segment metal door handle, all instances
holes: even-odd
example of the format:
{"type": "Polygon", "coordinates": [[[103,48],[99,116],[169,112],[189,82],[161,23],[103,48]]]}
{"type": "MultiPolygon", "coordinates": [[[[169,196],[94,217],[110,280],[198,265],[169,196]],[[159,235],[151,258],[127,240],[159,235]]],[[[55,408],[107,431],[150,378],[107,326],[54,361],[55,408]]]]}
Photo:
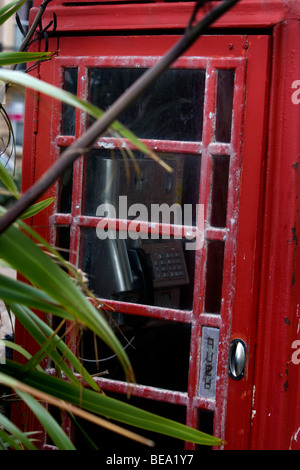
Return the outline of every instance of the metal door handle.
{"type": "Polygon", "coordinates": [[[245,370],[246,354],[246,346],[245,342],[241,339],[235,339],[230,343],[229,354],[229,358],[228,362],[229,372],[230,377],[235,380],[239,380],[243,378],[245,370]]]}

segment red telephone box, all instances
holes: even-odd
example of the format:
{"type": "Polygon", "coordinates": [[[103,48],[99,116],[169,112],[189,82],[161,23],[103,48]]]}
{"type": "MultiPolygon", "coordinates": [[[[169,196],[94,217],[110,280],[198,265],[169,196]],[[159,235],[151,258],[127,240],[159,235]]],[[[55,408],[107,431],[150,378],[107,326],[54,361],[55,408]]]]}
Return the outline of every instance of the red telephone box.
{"type": "MultiPolygon", "coordinates": [[[[119,136],[110,133],[100,138],[89,153],[82,156],[48,193],[56,196],[55,208],[36,217],[33,222],[49,240],[67,250],[70,261],[87,273],[91,290],[113,308],[115,322],[129,340],[127,351],[137,376],[137,386],[130,388],[132,403],[221,437],[227,442],[225,449],[300,449],[299,368],[297,350],[299,335],[299,251],[297,240],[299,217],[299,151],[300,9],[299,2],[278,0],[242,0],[211,27],[120,119],[173,168],[171,174],[129,146],[141,170],[138,177],[129,161],[126,167],[119,136]],[[172,218],[147,219],[150,208],[162,204],[182,208],[179,226],[184,229],[185,239],[177,239],[172,218]],[[203,220],[195,216],[199,207],[204,209],[203,246],[192,249],[188,234],[203,220]],[[99,229],[108,204],[116,210],[109,216],[114,225],[110,236],[99,229]],[[137,231],[137,221],[148,222],[146,233],[137,231]],[[136,204],[148,210],[137,218],[136,204]],[[155,225],[155,236],[149,238],[148,233],[155,225]]],[[[56,56],[32,72],[42,79],[70,91],[106,109],[144,70],[150,67],[173,46],[183,33],[193,10],[194,2],[100,2],[52,0],[42,20],[47,25],[56,12],[58,29],[49,39],[49,50],[57,52],[56,56]]],[[[86,115],[43,96],[35,100],[27,93],[23,166],[23,190],[29,187],[90,124],[86,115]]],[[[126,399],[128,388],[113,357],[99,345],[100,361],[109,374],[96,379],[107,393],[126,399]]],[[[95,358],[86,338],[82,355],[83,363],[93,372],[95,358]]],[[[31,14],[33,19],[41,2],[37,0],[31,14]]],[[[17,336],[27,342],[26,334],[20,329],[17,336]]],[[[195,449],[191,443],[185,443],[185,449],[195,449]]],[[[210,5],[198,13],[204,15],[210,5]]],[[[43,41],[35,47],[44,48],[43,41]]]]}

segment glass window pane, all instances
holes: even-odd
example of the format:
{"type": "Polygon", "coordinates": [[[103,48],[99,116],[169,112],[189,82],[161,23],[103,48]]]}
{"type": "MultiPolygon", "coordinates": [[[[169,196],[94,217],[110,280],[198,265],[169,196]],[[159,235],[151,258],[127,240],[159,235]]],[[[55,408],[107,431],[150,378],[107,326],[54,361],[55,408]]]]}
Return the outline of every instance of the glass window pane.
{"type": "Polygon", "coordinates": [[[136,163],[139,169],[138,174],[131,159],[124,159],[119,151],[93,150],[88,155],[86,162],[85,191],[84,204],[84,214],[92,216],[101,215],[101,211],[96,209],[102,204],[110,204],[114,209],[115,217],[128,220],[138,218],[145,221],[171,223],[190,225],[196,225],[196,205],[199,200],[201,155],[159,154],[168,165],[173,169],[172,173],[167,172],[163,167],[153,160],[144,156],[138,152],[134,152],[136,163]],[[144,206],[139,208],[135,203],[144,206]]]}
{"type": "Polygon", "coordinates": [[[194,279],[195,251],[187,249],[184,240],[166,239],[132,239],[127,232],[109,232],[106,239],[98,239],[96,228],[85,228],[83,232],[83,252],[81,269],[87,274],[89,281],[89,286],[96,296],[107,299],[178,309],[191,309],[194,279]]]}
{"type": "MultiPolygon", "coordinates": [[[[126,351],[134,370],[137,383],[173,390],[187,391],[190,348],[190,332],[191,328],[189,324],[174,322],[115,312],[109,312],[111,325],[126,351]]],[[[82,343],[79,348],[79,356],[83,358],[83,364],[92,373],[103,370],[109,371],[105,377],[116,380],[124,380],[124,373],[119,360],[107,346],[99,340],[96,346],[93,340],[93,333],[87,333],[83,337],[82,343]],[[98,351],[95,353],[95,346],[98,351]]]]}
{"type": "MultiPolygon", "coordinates": [[[[199,430],[206,433],[210,435],[214,435],[214,412],[209,410],[201,409],[198,410],[199,416],[199,430]]],[[[197,445],[196,449],[202,451],[200,452],[207,451],[211,451],[212,447],[204,445],[197,445]]]]}
{"type": "Polygon", "coordinates": [[[69,260],[70,244],[70,227],[68,226],[58,226],[56,230],[56,244],[58,248],[59,252],[64,259],[69,260]]]}
{"type": "Polygon", "coordinates": [[[227,207],[228,191],[229,169],[229,157],[225,156],[213,156],[212,161],[212,179],[211,202],[211,225],[215,227],[226,227],[227,207]]]}
{"type": "Polygon", "coordinates": [[[63,173],[63,174],[59,181],[59,197],[58,212],[63,213],[71,213],[72,199],[73,174],[73,167],[71,167],[63,173]]]}
{"type": "MultiPolygon", "coordinates": [[[[128,127],[141,138],[192,141],[201,141],[202,137],[203,113],[205,82],[205,70],[193,70],[169,69],[146,91],[124,114],[119,118],[122,123],[128,127]]],[[[90,70],[90,101],[105,110],[143,73],[143,69],[125,68],[111,68],[99,69],[95,68],[90,70]]]]}
{"type": "Polygon", "coordinates": [[[205,311],[208,313],[220,313],[221,307],[222,293],[223,275],[224,253],[224,249],[225,245],[224,242],[218,241],[208,241],[207,250],[206,280],[205,301],[205,311]]]}
{"type": "MultiPolygon", "coordinates": [[[[62,106],[62,135],[75,135],[75,121],[76,109],[72,106],[64,104],[62,106]]],[[[77,86],[78,72],[77,68],[64,68],[64,89],[72,94],[77,95],[77,86]]]]}
{"type": "Polygon", "coordinates": [[[217,142],[222,142],[227,143],[231,141],[231,136],[232,114],[233,104],[234,84],[235,72],[232,68],[228,70],[218,70],[217,87],[217,98],[216,121],[216,130],[215,137],[217,142]]]}

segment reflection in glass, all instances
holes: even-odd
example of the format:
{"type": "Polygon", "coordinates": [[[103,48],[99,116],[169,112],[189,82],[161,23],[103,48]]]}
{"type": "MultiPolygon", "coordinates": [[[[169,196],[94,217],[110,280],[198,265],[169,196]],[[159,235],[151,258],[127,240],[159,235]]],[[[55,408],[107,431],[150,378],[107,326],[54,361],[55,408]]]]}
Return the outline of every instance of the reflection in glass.
{"type": "Polygon", "coordinates": [[[228,193],[229,169],[229,157],[225,156],[213,156],[212,161],[212,179],[211,202],[211,225],[215,227],[219,227],[221,228],[226,227],[227,205],[228,193]]]}
{"type": "MultiPolygon", "coordinates": [[[[72,106],[66,104],[62,104],[62,135],[75,135],[75,121],[76,109],[72,106]]],[[[78,68],[64,68],[64,89],[72,94],[77,95],[77,90],[78,68]]]]}
{"type": "Polygon", "coordinates": [[[205,312],[210,313],[220,313],[221,307],[222,294],[223,274],[224,254],[224,250],[225,244],[221,241],[210,240],[212,241],[208,241],[207,248],[206,282],[205,297],[205,312]]]}
{"type": "MultiPolygon", "coordinates": [[[[113,329],[126,351],[134,370],[137,383],[174,390],[187,391],[190,348],[190,325],[188,324],[143,317],[139,315],[122,314],[117,312],[109,312],[108,318],[113,329]]],[[[107,378],[118,380],[124,380],[124,373],[119,360],[107,346],[99,340],[97,344],[97,350],[95,354],[95,346],[92,333],[86,332],[79,348],[79,356],[84,358],[83,363],[92,374],[100,370],[108,370],[107,378]]]]}
{"type": "Polygon", "coordinates": [[[172,239],[167,240],[157,239],[132,239],[128,233],[124,232],[108,232],[109,238],[100,240],[97,235],[96,229],[85,229],[83,233],[83,259],[81,269],[88,275],[90,288],[97,296],[102,298],[177,309],[192,309],[192,294],[194,279],[194,269],[195,251],[185,250],[184,241],[172,239]]]}
{"type": "MultiPolygon", "coordinates": [[[[203,110],[205,83],[205,70],[197,70],[169,69],[157,79],[131,107],[120,117],[120,121],[138,135],[139,138],[160,139],[192,141],[202,141],[203,110]]],[[[105,110],[136,80],[140,77],[144,70],[135,68],[92,68],[90,72],[90,99],[92,103],[98,105],[101,109],[105,110]]]]}
{"type": "Polygon", "coordinates": [[[216,121],[216,126],[215,137],[217,142],[222,142],[227,143],[231,141],[231,136],[232,114],[233,106],[234,84],[235,72],[233,68],[228,70],[218,70],[217,87],[217,98],[216,121]]]}

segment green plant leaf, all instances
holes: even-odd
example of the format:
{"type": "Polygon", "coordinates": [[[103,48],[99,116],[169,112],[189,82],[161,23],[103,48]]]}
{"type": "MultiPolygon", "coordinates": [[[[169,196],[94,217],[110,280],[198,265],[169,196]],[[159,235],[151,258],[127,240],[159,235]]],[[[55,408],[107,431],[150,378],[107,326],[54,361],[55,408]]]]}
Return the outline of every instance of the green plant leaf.
{"type": "Polygon", "coordinates": [[[5,186],[16,199],[20,199],[20,194],[16,185],[12,177],[5,166],[4,166],[2,162],[0,160],[0,179],[5,186]]]}
{"type": "Polygon", "coordinates": [[[54,197],[50,197],[33,205],[22,214],[21,219],[25,219],[33,216],[37,214],[46,208],[53,203],[54,199],[54,197]]]}
{"type": "Polygon", "coordinates": [[[126,378],[130,381],[134,381],[134,376],[132,368],[128,358],[121,344],[118,340],[102,315],[95,309],[91,303],[72,281],[67,273],[54,263],[52,259],[46,254],[28,237],[23,233],[14,225],[0,235],[0,256],[27,279],[34,286],[40,288],[66,311],[69,315],[73,316],[73,320],[86,326],[105,342],[119,358],[124,370],[126,378]]]}
{"type": "Polygon", "coordinates": [[[11,304],[10,307],[19,322],[41,347],[38,351],[36,355],[29,358],[29,362],[24,365],[22,369],[23,375],[28,370],[37,367],[38,369],[38,364],[48,355],[69,380],[76,385],[80,385],[79,379],[75,375],[68,365],[67,361],[69,361],[74,367],[94,390],[99,391],[99,388],[77,358],[59,336],[54,334],[53,330],[34,313],[29,309],[23,306],[11,304]]]}
{"type": "MultiPolygon", "coordinates": [[[[143,444],[153,446],[153,441],[152,441],[107,420],[89,412],[67,401],[58,398],[18,380],[0,372],[0,381],[14,389],[18,393],[22,393],[32,398],[57,407],[61,410],[65,411],[69,414],[73,414],[100,426],[123,435],[127,437],[143,444]]],[[[37,409],[33,401],[34,406],[32,409],[40,420],[41,411],[38,407],[37,409]]],[[[59,450],[64,450],[64,448],[57,439],[56,443],[59,450]]],[[[46,423],[52,427],[52,423],[48,420],[46,415],[45,417],[46,423]]],[[[62,434],[62,438],[64,439],[67,437],[62,434]]],[[[66,443],[69,447],[69,442],[67,439],[66,443]]],[[[43,428],[47,429],[45,424],[43,428]]]]}
{"type": "Polygon", "coordinates": [[[0,55],[0,66],[4,66],[25,63],[35,61],[49,59],[53,53],[49,52],[42,53],[38,52],[1,52],[0,55]]]}
{"type": "MultiPolygon", "coordinates": [[[[8,440],[7,436],[4,438],[16,449],[23,449],[20,445],[20,443],[26,448],[29,450],[37,450],[37,449],[33,443],[28,437],[28,434],[23,432],[18,429],[18,427],[13,424],[7,417],[0,413],[0,425],[2,429],[6,429],[11,435],[8,440]]],[[[35,433],[30,433],[33,434],[35,433]]]]}
{"type": "Polygon", "coordinates": [[[13,1],[6,5],[0,8],[0,26],[18,10],[26,1],[27,0],[13,0],[13,1]]]}
{"type": "Polygon", "coordinates": [[[68,417],[69,417],[76,430],[76,435],[80,435],[80,439],[81,443],[83,441],[87,445],[89,450],[99,450],[98,448],[91,438],[86,432],[75,418],[72,413],[68,413],[68,417]]]}
{"type": "Polygon", "coordinates": [[[29,394],[21,390],[18,386],[19,385],[18,381],[4,373],[0,373],[0,381],[6,385],[14,389],[15,391],[33,412],[36,416],[44,428],[51,438],[54,444],[61,450],[76,450],[73,444],[57,422],[46,409],[43,405],[42,405],[34,398],[29,394]]]}
{"type": "Polygon", "coordinates": [[[67,104],[80,109],[86,112],[92,116],[96,118],[101,117],[103,113],[98,107],[79,98],[65,90],[58,88],[53,85],[38,79],[32,76],[19,71],[17,71],[2,69],[4,70],[0,70],[0,79],[7,82],[12,82],[24,87],[27,87],[61,101],[67,104]]]}
{"type": "Polygon", "coordinates": [[[0,428],[0,449],[3,450],[8,450],[9,448],[10,447],[16,450],[22,450],[22,447],[18,441],[11,435],[7,432],[0,428]],[[4,445],[1,445],[3,441],[4,445]]]}
{"type": "Polygon", "coordinates": [[[37,309],[47,313],[51,313],[70,320],[74,320],[74,317],[66,312],[63,308],[50,297],[41,290],[27,284],[18,280],[13,279],[7,276],[0,274],[0,297],[6,304],[17,303],[22,304],[25,306],[37,309]]]}
{"type": "Polygon", "coordinates": [[[57,422],[45,408],[45,407],[30,395],[21,391],[17,387],[15,390],[21,398],[33,412],[35,414],[42,425],[51,438],[55,446],[56,446],[61,450],[76,450],[74,445],[57,422]]]}
{"type": "MultiPolygon", "coordinates": [[[[49,338],[51,338],[51,343],[46,351],[52,359],[62,370],[71,381],[78,385],[79,383],[72,370],[65,364],[61,361],[68,361],[92,389],[99,391],[99,387],[98,386],[76,356],[63,340],[59,336],[58,334],[54,335],[53,329],[48,325],[31,310],[20,306],[12,306],[13,311],[21,323],[25,322],[28,326],[28,331],[41,346],[45,345],[49,338]],[[56,348],[60,354],[55,353],[56,348]],[[53,353],[51,348],[55,348],[53,353]]],[[[43,353],[42,347],[38,354],[43,353]]]]}
{"type": "MultiPolygon", "coordinates": [[[[219,446],[223,444],[222,440],[218,438],[163,417],[156,415],[110,397],[100,394],[88,389],[75,386],[55,377],[35,371],[29,371],[21,378],[24,383],[41,391],[82,408],[92,413],[98,414],[107,418],[142,429],[152,431],[179,439],[204,445],[215,446],[219,446]]],[[[0,371],[12,377],[18,378],[21,371],[21,366],[8,360],[6,365],[0,365],[0,371]]]]}
{"type": "MultiPolygon", "coordinates": [[[[17,71],[0,69],[0,80],[8,82],[16,83],[22,86],[30,88],[34,90],[45,94],[64,103],[80,109],[97,119],[101,117],[104,113],[100,108],[79,98],[64,90],[47,83],[27,74],[17,71]]],[[[172,172],[172,168],[150,149],[128,129],[118,121],[114,121],[111,125],[111,128],[117,132],[123,137],[129,140],[135,147],[155,160],[164,167],[167,171],[172,172]]]]}
{"type": "MultiPolygon", "coordinates": [[[[2,339],[1,341],[5,346],[14,350],[29,360],[32,356],[32,355],[21,346],[11,341],[5,340],[2,339]]],[[[39,372],[44,372],[41,366],[37,365],[37,370],[41,371],[39,372]]]]}

